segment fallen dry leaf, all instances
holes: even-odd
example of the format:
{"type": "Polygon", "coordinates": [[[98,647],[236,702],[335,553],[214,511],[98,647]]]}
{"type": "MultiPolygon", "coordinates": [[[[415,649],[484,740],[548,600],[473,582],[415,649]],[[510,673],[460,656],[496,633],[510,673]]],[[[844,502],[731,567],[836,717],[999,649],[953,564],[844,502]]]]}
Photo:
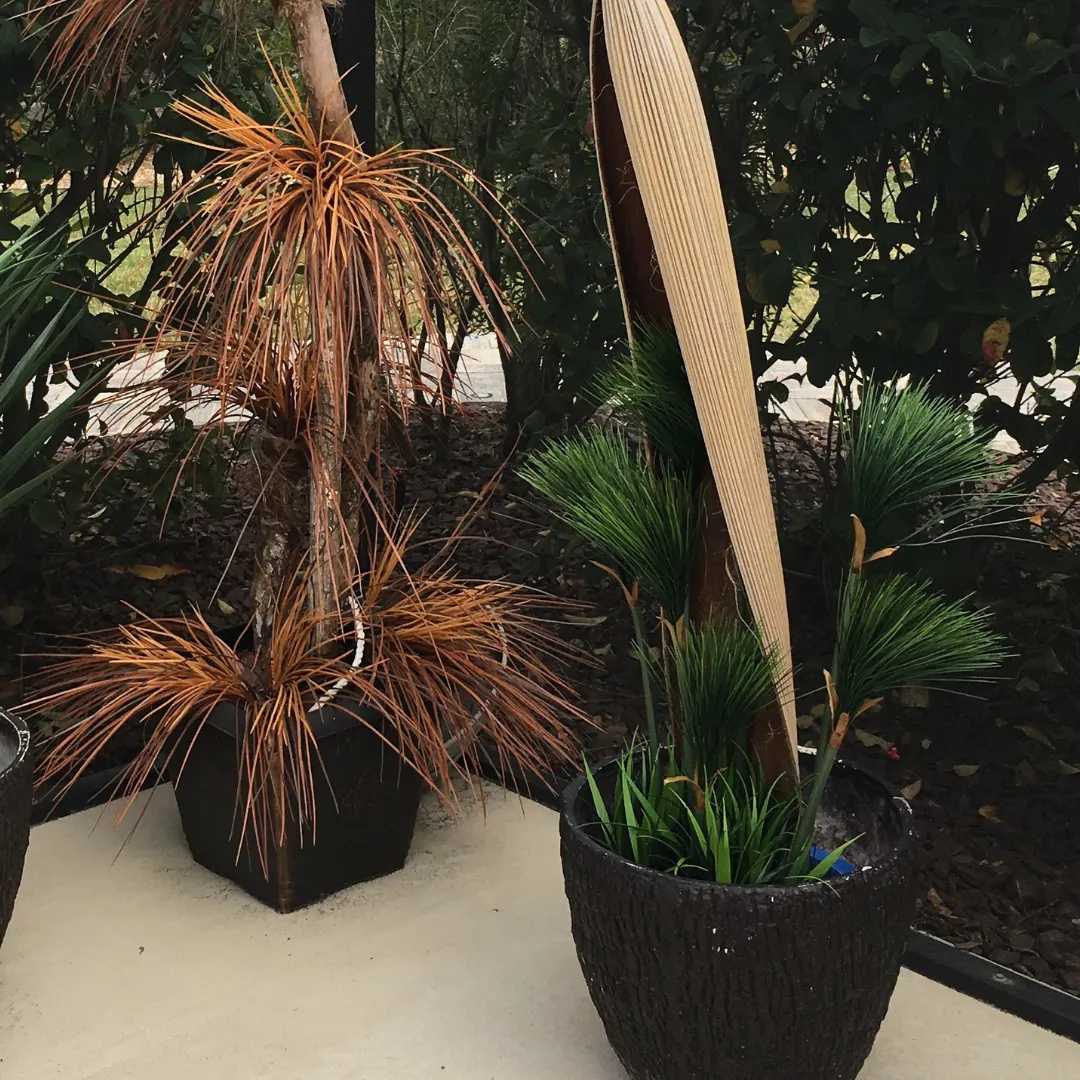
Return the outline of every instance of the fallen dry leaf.
{"type": "Polygon", "coordinates": [[[780,248],[779,242],[772,238],[760,240],[761,249],[767,254],[771,254],[779,252],[780,248]]]}
{"type": "Polygon", "coordinates": [[[613,651],[612,645],[609,643],[593,650],[593,655],[600,657],[611,655],[613,651]]]}
{"type": "Polygon", "coordinates": [[[117,575],[122,575],[126,573],[125,568],[121,566],[113,564],[114,565],[108,565],[104,567],[104,572],[117,575]]]}
{"type": "Polygon", "coordinates": [[[997,807],[988,803],[978,809],[979,816],[992,823],[1001,824],[1003,823],[998,814],[997,807]]]}
{"type": "Polygon", "coordinates": [[[901,689],[898,696],[901,704],[907,707],[918,708],[928,708],[930,699],[929,692],[925,687],[917,686],[909,686],[901,689]]]}
{"type": "Polygon", "coordinates": [[[1015,781],[1017,786],[1021,786],[1033,784],[1037,779],[1035,770],[1029,761],[1023,759],[1015,769],[1015,781]]]}
{"type": "Polygon", "coordinates": [[[825,718],[827,713],[827,705],[823,703],[820,703],[813,706],[810,711],[811,717],[816,720],[821,720],[825,718]]]}
{"type": "Polygon", "coordinates": [[[1045,509],[1041,509],[1036,513],[1029,516],[1028,521],[1035,526],[1041,526],[1046,512],[1045,509]]]}
{"type": "Polygon", "coordinates": [[[965,778],[972,776],[979,770],[979,765],[968,765],[958,764],[953,767],[953,771],[958,777],[965,778]]]}
{"type": "Polygon", "coordinates": [[[883,749],[888,749],[889,743],[884,739],[863,729],[857,727],[852,729],[852,733],[858,742],[865,747],[870,748],[877,747],[883,749]]]}
{"type": "Polygon", "coordinates": [[[818,0],[792,0],[793,7],[796,14],[801,15],[809,15],[815,12],[818,0]]]}
{"type": "Polygon", "coordinates": [[[1033,740],[1043,745],[1052,750],[1056,749],[1050,738],[1042,731],[1033,725],[1026,724],[1024,725],[1017,725],[1017,729],[1033,740]]]}
{"type": "Polygon", "coordinates": [[[909,802],[915,798],[921,791],[922,785],[921,779],[917,779],[905,787],[901,789],[901,795],[909,802]]]}
{"type": "Polygon", "coordinates": [[[927,898],[934,911],[939,915],[945,917],[950,917],[952,913],[951,909],[945,904],[936,889],[932,888],[928,890],[927,898]]]}
{"type": "Polygon", "coordinates": [[[13,628],[19,625],[23,620],[25,613],[24,609],[21,605],[13,604],[0,607],[0,623],[9,628],[13,628]]]}
{"type": "Polygon", "coordinates": [[[185,574],[187,570],[173,564],[155,565],[138,564],[129,568],[130,574],[144,580],[153,581],[159,581],[185,574]]]}
{"type": "Polygon", "coordinates": [[[931,745],[931,741],[929,738],[925,738],[921,741],[921,745],[924,750],[929,749],[931,745]]]}
{"type": "Polygon", "coordinates": [[[1075,766],[1062,760],[1058,762],[1059,768],[1063,775],[1076,775],[1080,774],[1080,767],[1075,766]]]}
{"type": "Polygon", "coordinates": [[[217,601],[217,605],[221,613],[222,613],[228,616],[236,614],[236,609],[230,604],[224,600],[219,598],[217,601]]]}
{"type": "Polygon", "coordinates": [[[570,625],[584,627],[593,627],[601,625],[606,621],[607,615],[593,616],[582,616],[569,614],[563,617],[563,621],[570,625]]]}
{"type": "Polygon", "coordinates": [[[984,332],[982,342],[982,350],[984,358],[991,364],[997,364],[1002,360],[1010,342],[1011,332],[1010,322],[1006,319],[1002,318],[991,323],[984,332]]]}
{"type": "Polygon", "coordinates": [[[801,730],[808,730],[814,726],[815,721],[813,716],[804,714],[797,717],[797,727],[801,730]]]}
{"type": "Polygon", "coordinates": [[[999,717],[995,719],[995,727],[999,729],[1004,729],[1007,725],[1007,721],[1003,718],[999,717]]]}
{"type": "Polygon", "coordinates": [[[954,947],[964,950],[972,950],[980,947],[981,943],[976,940],[973,940],[960,943],[956,943],[954,947]]]}
{"type": "Polygon", "coordinates": [[[1028,676],[1024,675],[1019,678],[1016,683],[1016,689],[1022,692],[1039,693],[1041,689],[1040,684],[1028,676]]]}

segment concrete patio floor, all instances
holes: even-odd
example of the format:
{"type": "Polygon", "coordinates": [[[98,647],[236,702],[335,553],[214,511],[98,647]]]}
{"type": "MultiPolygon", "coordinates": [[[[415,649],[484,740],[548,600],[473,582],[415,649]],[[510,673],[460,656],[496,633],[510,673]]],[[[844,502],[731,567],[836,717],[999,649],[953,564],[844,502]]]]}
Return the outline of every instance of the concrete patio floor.
{"type": "MultiPolygon", "coordinates": [[[[127,826],[114,833],[96,809],[34,829],[23,886],[0,958],[0,1077],[10,1080],[625,1080],[592,1008],[574,954],[559,867],[556,816],[491,788],[486,821],[471,807],[454,823],[434,804],[427,805],[406,870],[382,881],[362,885],[292,916],[278,916],[190,861],[170,788],[160,788],[128,846],[115,858],[127,826]]],[[[905,971],[863,1080],[1011,1080],[1080,1077],[1080,1047],[905,971]]]]}

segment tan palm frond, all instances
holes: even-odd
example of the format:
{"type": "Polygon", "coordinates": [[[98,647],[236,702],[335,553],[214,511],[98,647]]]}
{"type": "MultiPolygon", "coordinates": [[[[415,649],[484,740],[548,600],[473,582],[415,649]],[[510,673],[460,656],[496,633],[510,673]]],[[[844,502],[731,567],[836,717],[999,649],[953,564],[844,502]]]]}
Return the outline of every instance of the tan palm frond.
{"type": "Polygon", "coordinates": [[[754,380],[731,245],[710,135],[690,59],[666,0],[595,0],[594,27],[609,68],[620,121],[643,205],[658,266],[685,361],[709,457],[740,574],[754,617],[779,654],[777,691],[786,724],[791,761],[797,744],[786,594],[774,514],[757,413],[754,380]]]}

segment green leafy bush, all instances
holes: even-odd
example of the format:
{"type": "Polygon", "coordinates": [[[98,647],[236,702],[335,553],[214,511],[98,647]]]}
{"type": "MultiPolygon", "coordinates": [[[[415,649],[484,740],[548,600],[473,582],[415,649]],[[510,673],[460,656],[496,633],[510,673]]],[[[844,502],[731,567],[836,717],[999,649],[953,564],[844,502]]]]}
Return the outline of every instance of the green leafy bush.
{"type": "MultiPolygon", "coordinates": [[[[86,299],[73,292],[54,296],[56,276],[62,266],[67,240],[66,229],[50,236],[33,229],[0,251],[0,515],[31,499],[39,499],[43,485],[64,465],[53,460],[64,441],[73,433],[72,410],[104,379],[109,365],[102,363],[77,371],[78,384],[62,403],[48,411],[45,401],[52,371],[63,371],[69,359],[65,347],[71,331],[85,311],[86,299]],[[43,312],[47,320],[42,329],[29,330],[35,315],[43,312]]],[[[55,513],[48,500],[33,502],[30,514],[47,523],[55,513]]]]}
{"type": "Polygon", "coordinates": [[[1032,484],[1064,461],[1080,457],[1080,402],[1060,403],[1046,388],[1051,375],[1071,372],[1080,358],[1077,231],[1080,196],[1080,67],[1080,4],[1073,0],[810,0],[796,5],[784,0],[718,5],[702,0],[680,0],[679,7],[697,64],[739,258],[744,304],[759,373],[775,358],[806,359],[812,382],[855,371],[885,379],[909,374],[956,401],[984,392],[997,376],[1011,372],[1021,386],[1015,401],[986,400],[982,417],[1042,455],[1026,477],[1032,484]]]}

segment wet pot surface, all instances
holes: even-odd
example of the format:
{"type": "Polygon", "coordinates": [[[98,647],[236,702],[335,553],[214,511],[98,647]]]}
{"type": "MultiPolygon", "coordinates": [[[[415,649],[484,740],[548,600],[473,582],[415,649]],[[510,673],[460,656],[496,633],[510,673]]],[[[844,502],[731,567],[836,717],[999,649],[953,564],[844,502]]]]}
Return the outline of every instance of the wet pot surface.
{"type": "Polygon", "coordinates": [[[30,758],[30,736],[26,724],[0,709],[0,945],[4,938],[21,881],[29,839],[32,798],[32,766],[30,758]]]}
{"type": "Polygon", "coordinates": [[[586,982],[613,1049],[634,1080],[854,1080],[870,1052],[897,980],[913,910],[915,847],[910,809],[870,776],[843,764],[836,766],[823,802],[824,842],[829,845],[863,834],[847,853],[860,870],[826,882],[795,886],[739,887],[691,881],[640,868],[603,848],[588,835],[596,815],[583,777],[566,790],[560,826],[563,869],[575,943],[586,982]]]}

